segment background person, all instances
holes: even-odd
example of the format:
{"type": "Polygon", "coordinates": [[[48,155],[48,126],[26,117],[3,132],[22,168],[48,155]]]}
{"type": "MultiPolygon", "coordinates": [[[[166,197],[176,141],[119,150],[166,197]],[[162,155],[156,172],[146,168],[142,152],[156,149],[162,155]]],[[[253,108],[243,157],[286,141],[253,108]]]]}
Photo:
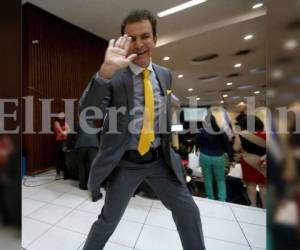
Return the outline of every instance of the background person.
{"type": "Polygon", "coordinates": [[[239,127],[240,125],[241,130],[235,138],[235,141],[233,146],[235,151],[240,152],[240,162],[242,170],[243,176],[243,180],[247,186],[247,193],[251,203],[250,206],[257,206],[257,191],[256,187],[259,186],[259,192],[262,204],[262,207],[265,207],[266,186],[266,134],[264,130],[264,125],[262,121],[257,117],[252,117],[248,115],[241,118],[238,122],[239,127]],[[255,123],[254,127],[254,131],[250,131],[250,127],[248,129],[247,118],[250,122],[252,119],[255,123]]]}
{"type": "Polygon", "coordinates": [[[64,112],[60,112],[57,118],[55,118],[54,125],[55,138],[57,145],[57,165],[56,172],[57,170],[57,175],[60,175],[60,172],[63,171],[64,179],[68,179],[69,175],[67,167],[65,163],[65,156],[64,152],[66,147],[65,143],[67,139],[68,132],[70,131],[69,127],[65,120],[65,114],[64,112]]]}
{"type": "Polygon", "coordinates": [[[214,181],[216,181],[217,187],[217,199],[221,201],[225,201],[226,199],[225,171],[226,163],[224,153],[227,153],[230,163],[233,162],[233,152],[232,147],[227,136],[225,132],[222,132],[217,124],[215,116],[211,114],[206,116],[204,123],[204,127],[200,129],[197,135],[196,140],[196,150],[200,149],[199,164],[201,167],[204,180],[204,184],[206,193],[209,199],[215,199],[214,186],[214,181]]]}

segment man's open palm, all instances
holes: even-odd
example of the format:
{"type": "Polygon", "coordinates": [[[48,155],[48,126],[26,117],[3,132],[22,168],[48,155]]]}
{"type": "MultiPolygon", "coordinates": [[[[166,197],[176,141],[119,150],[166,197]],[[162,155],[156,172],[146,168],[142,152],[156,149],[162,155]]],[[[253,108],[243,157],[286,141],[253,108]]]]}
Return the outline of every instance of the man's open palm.
{"type": "Polygon", "coordinates": [[[131,42],[131,38],[126,35],[123,36],[121,36],[116,42],[115,39],[110,39],[109,44],[105,55],[105,59],[104,63],[111,66],[111,67],[115,68],[116,71],[123,68],[126,68],[129,64],[137,55],[136,54],[126,55],[128,54],[128,50],[131,42]]]}

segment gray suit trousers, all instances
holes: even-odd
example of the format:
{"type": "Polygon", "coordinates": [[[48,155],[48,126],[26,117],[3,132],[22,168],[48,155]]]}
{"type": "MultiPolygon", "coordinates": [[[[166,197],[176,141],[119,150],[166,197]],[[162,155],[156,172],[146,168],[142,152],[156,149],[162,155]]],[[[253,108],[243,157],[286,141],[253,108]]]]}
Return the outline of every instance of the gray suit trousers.
{"type": "Polygon", "coordinates": [[[126,161],[121,161],[112,174],[109,181],[104,205],[97,221],[93,223],[84,246],[82,250],[102,250],[117,226],[126,208],[128,203],[134,192],[139,185],[144,180],[148,183],[161,200],[165,207],[171,210],[173,218],[177,228],[182,244],[184,250],[205,250],[204,240],[199,210],[192,197],[186,185],[181,184],[170,169],[165,164],[163,160],[158,161],[150,164],[136,164],[126,161]]]}

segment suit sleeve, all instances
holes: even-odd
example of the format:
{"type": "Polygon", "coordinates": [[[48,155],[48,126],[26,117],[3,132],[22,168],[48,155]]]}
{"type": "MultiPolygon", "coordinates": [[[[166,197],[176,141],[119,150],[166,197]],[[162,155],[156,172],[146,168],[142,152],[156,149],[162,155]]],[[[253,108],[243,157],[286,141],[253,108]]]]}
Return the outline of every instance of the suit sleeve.
{"type": "Polygon", "coordinates": [[[222,133],[221,136],[222,138],[225,151],[226,152],[228,156],[230,161],[232,162],[233,160],[233,149],[231,144],[226,133],[222,133]]]}
{"type": "Polygon", "coordinates": [[[88,84],[79,100],[79,113],[85,108],[94,106],[100,108],[103,101],[105,97],[111,97],[111,82],[107,80],[103,79],[96,73],[88,84]]]}
{"type": "Polygon", "coordinates": [[[172,89],[172,75],[170,71],[171,70],[168,70],[169,76],[169,80],[170,78],[169,82],[170,86],[169,84],[169,89],[172,89]]]}

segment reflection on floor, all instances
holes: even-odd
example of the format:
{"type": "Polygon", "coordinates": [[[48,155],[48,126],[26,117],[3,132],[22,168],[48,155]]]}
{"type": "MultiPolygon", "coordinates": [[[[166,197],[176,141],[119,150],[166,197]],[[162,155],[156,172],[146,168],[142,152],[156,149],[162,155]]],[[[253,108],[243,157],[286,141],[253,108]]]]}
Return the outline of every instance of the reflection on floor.
{"type": "MultiPolygon", "coordinates": [[[[22,232],[22,246],[28,250],[81,250],[84,242],[91,225],[96,219],[103,205],[103,199],[95,203],[91,203],[89,192],[78,189],[78,182],[73,180],[56,180],[53,171],[42,175],[34,177],[25,177],[26,181],[23,187],[23,204],[22,213],[23,217],[22,232]]],[[[265,249],[266,235],[266,210],[253,208],[195,197],[196,202],[200,210],[207,250],[252,250],[265,249]]],[[[161,202],[136,196],[131,201],[119,225],[106,246],[104,250],[178,250],[182,249],[177,231],[170,212],[164,208],[161,202]]]]}

